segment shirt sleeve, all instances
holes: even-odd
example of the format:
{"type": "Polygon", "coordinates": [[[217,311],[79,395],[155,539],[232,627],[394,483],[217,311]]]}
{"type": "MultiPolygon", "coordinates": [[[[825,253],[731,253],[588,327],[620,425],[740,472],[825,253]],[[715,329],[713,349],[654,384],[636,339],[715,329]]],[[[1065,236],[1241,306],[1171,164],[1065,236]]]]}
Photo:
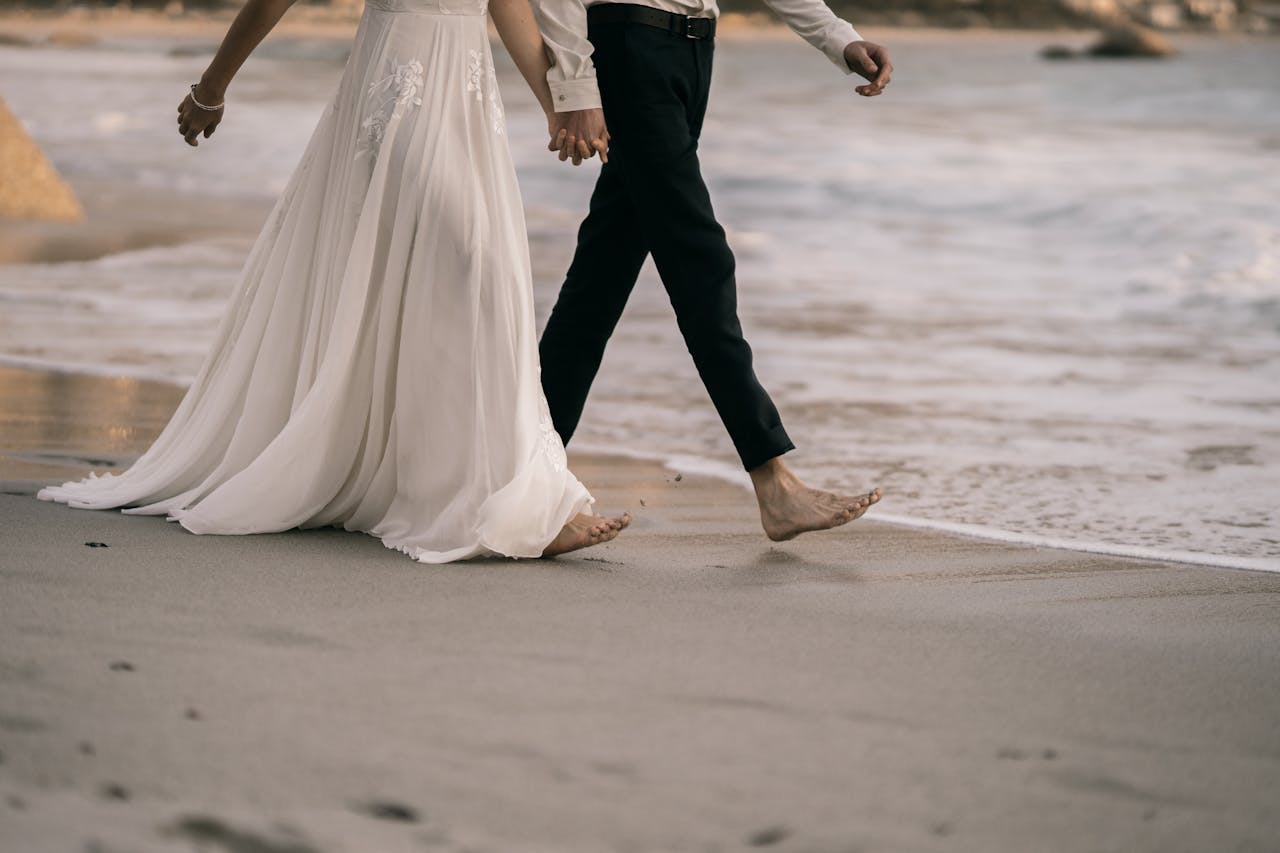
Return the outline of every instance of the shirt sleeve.
{"type": "Polygon", "coordinates": [[[591,56],[593,48],[586,36],[587,18],[584,0],[530,0],[534,15],[552,60],[547,76],[555,111],[562,112],[601,107],[601,101],[591,56]]]}
{"type": "Polygon", "coordinates": [[[845,46],[851,42],[863,40],[851,24],[836,16],[822,0],[764,0],[767,6],[789,27],[807,42],[821,51],[846,74],[853,73],[846,62],[843,53],[845,46]]]}

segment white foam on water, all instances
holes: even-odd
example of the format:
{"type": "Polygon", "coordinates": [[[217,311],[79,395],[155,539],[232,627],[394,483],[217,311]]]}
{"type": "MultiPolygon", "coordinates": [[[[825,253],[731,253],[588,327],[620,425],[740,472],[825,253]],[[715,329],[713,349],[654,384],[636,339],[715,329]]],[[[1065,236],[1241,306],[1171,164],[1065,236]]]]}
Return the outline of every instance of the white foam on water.
{"type": "Polygon", "coordinates": [[[1280,559],[1229,557],[1189,551],[1173,551],[1151,548],[1058,538],[1005,530],[980,525],[946,522],[887,513],[875,513],[874,519],[881,522],[1018,545],[1023,545],[1158,562],[1189,564],[1209,567],[1264,572],[1280,572],[1280,559]]]}
{"type": "MultiPolygon", "coordinates": [[[[865,517],[872,521],[1015,545],[1021,545],[1157,562],[1186,564],[1216,568],[1264,572],[1280,572],[1280,559],[1225,557],[1201,552],[1168,550],[1045,536],[1001,529],[977,524],[965,524],[884,512],[876,507],[865,517]]],[[[750,477],[741,467],[696,456],[664,456],[623,447],[574,444],[575,451],[612,455],[660,463],[674,473],[708,477],[720,480],[749,492],[753,489],[750,477]]]]}

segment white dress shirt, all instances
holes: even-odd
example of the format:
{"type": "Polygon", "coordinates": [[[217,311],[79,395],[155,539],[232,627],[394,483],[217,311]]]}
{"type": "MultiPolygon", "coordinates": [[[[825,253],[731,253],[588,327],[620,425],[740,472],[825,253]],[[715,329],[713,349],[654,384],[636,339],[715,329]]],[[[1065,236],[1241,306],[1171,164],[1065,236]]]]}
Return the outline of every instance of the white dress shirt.
{"type": "MultiPolygon", "coordinates": [[[[586,7],[601,2],[620,2],[613,0],[530,0],[535,16],[555,63],[547,75],[556,111],[560,112],[601,107],[601,102],[591,58],[592,46],[588,40],[586,7]]],[[[763,0],[795,32],[825,55],[847,74],[853,73],[842,56],[845,45],[862,39],[851,24],[837,17],[822,0],[763,0]]],[[[632,3],[692,17],[716,18],[720,14],[715,0],[625,0],[632,3]]]]}

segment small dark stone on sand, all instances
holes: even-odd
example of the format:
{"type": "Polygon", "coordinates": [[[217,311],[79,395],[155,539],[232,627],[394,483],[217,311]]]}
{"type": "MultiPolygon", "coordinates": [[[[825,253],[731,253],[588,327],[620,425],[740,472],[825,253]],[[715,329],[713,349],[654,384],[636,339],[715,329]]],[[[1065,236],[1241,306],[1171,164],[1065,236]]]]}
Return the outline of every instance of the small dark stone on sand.
{"type": "Polygon", "coordinates": [[[757,847],[770,846],[781,842],[791,835],[791,831],[786,826],[778,825],[761,829],[751,834],[748,840],[748,845],[757,847]]]}
{"type": "Polygon", "coordinates": [[[167,835],[186,838],[195,843],[200,850],[213,849],[227,853],[318,853],[314,847],[290,833],[273,837],[233,827],[217,818],[203,815],[188,815],[161,830],[167,835]]]}
{"type": "Polygon", "coordinates": [[[677,473],[674,478],[675,483],[676,482],[681,482],[683,477],[682,478],[682,474],[677,473]]]}
{"type": "Polygon", "coordinates": [[[106,543],[94,541],[89,542],[85,542],[84,545],[91,548],[109,548],[110,546],[106,543]]]}
{"type": "Polygon", "coordinates": [[[1058,752],[1052,748],[1048,748],[1043,751],[1042,756],[1043,760],[1055,760],[1058,756],[1058,752]]]}
{"type": "Polygon", "coordinates": [[[953,834],[954,828],[951,823],[945,821],[941,821],[936,823],[930,828],[933,835],[941,837],[947,837],[953,834]]]}
{"type": "Polygon", "coordinates": [[[95,754],[95,749],[92,743],[85,741],[81,741],[78,745],[78,749],[80,753],[87,756],[91,756],[95,754]]]}
{"type": "Polygon", "coordinates": [[[100,786],[99,793],[104,799],[108,799],[120,801],[128,801],[131,796],[130,791],[124,786],[118,783],[108,782],[100,786]]]}
{"type": "Polygon", "coordinates": [[[7,796],[6,801],[9,807],[15,810],[21,810],[25,809],[26,803],[20,796],[11,794],[7,796]]]}
{"type": "Polygon", "coordinates": [[[641,499],[640,498],[639,503],[642,508],[646,506],[646,501],[645,503],[644,499],[641,499]]]}
{"type": "Polygon", "coordinates": [[[372,801],[362,804],[359,809],[370,816],[384,820],[411,823],[418,822],[419,818],[416,810],[409,806],[391,801],[372,801]]]}
{"type": "Polygon", "coordinates": [[[127,661],[114,661],[109,666],[110,670],[114,671],[129,672],[135,671],[135,668],[133,664],[127,661]]]}
{"type": "Polygon", "coordinates": [[[1050,45],[1043,48],[1040,52],[1040,57],[1047,60],[1065,60],[1077,58],[1079,54],[1071,48],[1064,45],[1050,45]]]}
{"type": "Polygon", "coordinates": [[[188,708],[185,713],[185,717],[190,720],[200,720],[202,716],[199,710],[195,708],[188,708]]]}

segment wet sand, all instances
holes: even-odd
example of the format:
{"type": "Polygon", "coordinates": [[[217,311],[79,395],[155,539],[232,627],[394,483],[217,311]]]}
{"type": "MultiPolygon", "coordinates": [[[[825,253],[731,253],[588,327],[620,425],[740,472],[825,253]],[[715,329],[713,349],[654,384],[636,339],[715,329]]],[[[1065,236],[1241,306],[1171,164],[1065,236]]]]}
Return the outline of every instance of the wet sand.
{"type": "Polygon", "coordinates": [[[636,524],[616,543],[552,561],[485,560],[443,567],[419,566],[364,535],[322,530],[251,537],[197,537],[159,519],[72,510],[30,497],[39,484],[82,474],[88,462],[123,464],[151,441],[179,397],[164,384],[1,368],[0,393],[0,850],[464,851],[999,850],[1268,850],[1280,835],[1280,577],[1008,546],[861,521],[844,529],[774,546],[758,532],[749,495],[732,486],[631,459],[575,456],[572,463],[606,509],[631,509],[636,524]]]}

